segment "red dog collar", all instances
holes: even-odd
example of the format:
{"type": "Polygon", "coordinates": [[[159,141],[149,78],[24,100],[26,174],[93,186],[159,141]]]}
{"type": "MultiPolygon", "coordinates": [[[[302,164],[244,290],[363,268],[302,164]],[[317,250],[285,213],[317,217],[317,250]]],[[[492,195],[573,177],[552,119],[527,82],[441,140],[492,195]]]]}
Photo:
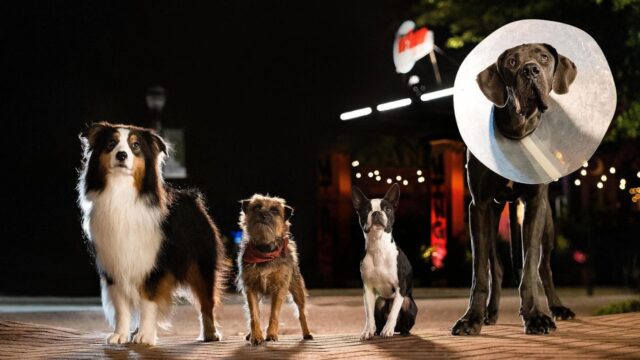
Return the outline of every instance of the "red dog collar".
{"type": "Polygon", "coordinates": [[[281,256],[286,256],[288,252],[289,235],[282,236],[282,241],[279,247],[274,250],[270,252],[263,252],[259,250],[252,244],[248,243],[245,249],[243,256],[243,262],[247,264],[256,264],[261,263],[268,262],[281,256]]]}

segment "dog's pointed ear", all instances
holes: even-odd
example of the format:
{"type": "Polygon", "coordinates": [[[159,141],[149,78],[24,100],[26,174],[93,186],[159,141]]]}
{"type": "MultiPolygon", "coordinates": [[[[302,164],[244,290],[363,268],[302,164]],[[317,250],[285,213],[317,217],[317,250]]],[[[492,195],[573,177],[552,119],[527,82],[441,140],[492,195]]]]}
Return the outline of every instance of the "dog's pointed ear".
{"type": "Polygon", "coordinates": [[[564,94],[568,93],[570,85],[572,84],[575,79],[577,75],[577,69],[575,64],[568,58],[562,55],[558,54],[557,61],[557,65],[553,80],[553,91],[558,94],[564,94]]]}
{"type": "Polygon", "coordinates": [[[558,53],[554,47],[546,43],[542,45],[554,56],[555,60],[554,77],[553,76],[552,88],[555,93],[560,94],[564,94],[568,93],[570,85],[573,83],[577,75],[577,69],[574,63],[568,58],[558,53]]]}
{"type": "Polygon", "coordinates": [[[241,209],[244,214],[247,214],[249,205],[250,205],[250,201],[249,199],[245,199],[240,201],[241,205],[241,209]]]}
{"type": "Polygon", "coordinates": [[[353,186],[352,189],[352,199],[354,207],[356,210],[360,209],[360,208],[364,202],[368,201],[367,197],[364,194],[357,186],[353,186]]]}
{"type": "Polygon", "coordinates": [[[398,184],[399,183],[394,183],[389,189],[383,198],[390,203],[396,208],[398,205],[400,197],[400,188],[398,184]]]}
{"type": "Polygon", "coordinates": [[[294,210],[291,206],[285,205],[284,204],[285,220],[289,220],[293,215],[294,214],[294,210]]]}
{"type": "Polygon", "coordinates": [[[478,74],[476,80],[483,94],[493,103],[498,107],[503,107],[506,105],[508,96],[506,90],[506,86],[501,77],[498,68],[499,60],[498,62],[489,66],[484,70],[478,74]]]}

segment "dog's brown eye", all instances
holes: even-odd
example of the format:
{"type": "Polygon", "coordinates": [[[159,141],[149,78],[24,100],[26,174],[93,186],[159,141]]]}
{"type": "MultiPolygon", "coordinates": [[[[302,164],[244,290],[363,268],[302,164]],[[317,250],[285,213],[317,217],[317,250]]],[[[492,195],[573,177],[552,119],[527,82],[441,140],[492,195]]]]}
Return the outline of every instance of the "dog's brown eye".
{"type": "Polygon", "coordinates": [[[515,66],[516,62],[516,60],[512,58],[511,57],[508,61],[508,64],[511,66],[515,66]]]}
{"type": "Polygon", "coordinates": [[[541,57],[541,61],[546,62],[548,61],[548,56],[546,54],[542,54],[541,57]]]}
{"type": "Polygon", "coordinates": [[[132,151],[133,150],[139,150],[140,146],[139,142],[135,142],[131,144],[132,151]]]}
{"type": "Polygon", "coordinates": [[[273,207],[275,208],[271,208],[270,211],[274,214],[279,214],[280,211],[279,210],[277,207],[273,207]]]}
{"type": "Polygon", "coordinates": [[[113,148],[117,145],[117,141],[113,139],[111,139],[108,143],[108,145],[107,143],[108,148],[113,148]]]}
{"type": "Polygon", "coordinates": [[[253,206],[253,209],[256,210],[260,210],[262,206],[259,204],[257,204],[253,206]]]}

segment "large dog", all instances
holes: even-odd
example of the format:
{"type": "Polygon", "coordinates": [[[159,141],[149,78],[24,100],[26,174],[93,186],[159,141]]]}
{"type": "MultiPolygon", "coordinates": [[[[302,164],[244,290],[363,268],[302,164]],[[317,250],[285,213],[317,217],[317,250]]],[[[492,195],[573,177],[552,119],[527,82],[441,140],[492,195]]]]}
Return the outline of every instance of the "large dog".
{"type": "MultiPolygon", "coordinates": [[[[554,241],[554,228],[548,197],[548,184],[530,185],[514,183],[490,170],[468,151],[467,156],[468,183],[472,198],[469,210],[473,260],[473,281],[468,309],[452,328],[452,335],[468,335],[479,334],[483,324],[495,324],[498,315],[503,269],[496,253],[496,244],[499,219],[505,202],[511,202],[512,226],[512,242],[514,249],[519,249],[519,242],[522,241],[522,254],[513,251],[514,263],[522,256],[522,276],[519,290],[521,299],[520,311],[527,334],[543,334],[555,329],[555,324],[551,316],[564,319],[575,316],[572,311],[563,306],[554,289],[550,264],[550,256],[554,241]],[[490,293],[490,298],[487,306],[487,298],[490,293]]],[[[559,54],[552,46],[545,44],[524,44],[504,51],[494,63],[477,75],[477,82],[482,92],[494,105],[494,120],[499,131],[508,138],[518,140],[530,135],[543,120],[541,115],[549,108],[549,94],[552,90],[558,94],[566,94],[577,73],[576,66],[571,60],[559,54]]]]}

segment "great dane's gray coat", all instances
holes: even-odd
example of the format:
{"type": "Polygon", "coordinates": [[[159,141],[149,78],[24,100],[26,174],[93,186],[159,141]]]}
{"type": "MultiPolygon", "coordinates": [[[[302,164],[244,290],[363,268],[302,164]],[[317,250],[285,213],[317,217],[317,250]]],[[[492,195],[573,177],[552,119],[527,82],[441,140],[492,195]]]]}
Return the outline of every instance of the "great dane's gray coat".
{"type": "MultiPolygon", "coordinates": [[[[551,316],[564,319],[575,316],[570,309],[563,306],[555,291],[550,266],[550,256],[554,241],[554,228],[548,196],[548,184],[531,185],[514,183],[490,170],[469,152],[467,152],[467,169],[468,183],[472,199],[469,209],[473,262],[473,275],[470,299],[467,311],[452,327],[452,335],[468,335],[479,334],[483,324],[495,324],[498,315],[503,268],[496,252],[496,244],[499,219],[506,202],[511,202],[512,244],[514,249],[518,249],[521,241],[522,252],[513,252],[514,262],[518,263],[518,257],[522,255],[522,275],[519,289],[521,301],[520,311],[527,334],[543,334],[555,329],[555,324],[551,316]],[[516,203],[525,206],[524,219],[517,217],[516,203]]],[[[574,63],[569,59],[559,54],[552,46],[545,44],[524,44],[504,51],[496,62],[481,72],[476,79],[484,95],[495,104],[494,120],[499,131],[507,137],[516,140],[524,138],[536,129],[549,105],[549,94],[552,89],[559,94],[567,93],[577,73],[574,63]]]]}

